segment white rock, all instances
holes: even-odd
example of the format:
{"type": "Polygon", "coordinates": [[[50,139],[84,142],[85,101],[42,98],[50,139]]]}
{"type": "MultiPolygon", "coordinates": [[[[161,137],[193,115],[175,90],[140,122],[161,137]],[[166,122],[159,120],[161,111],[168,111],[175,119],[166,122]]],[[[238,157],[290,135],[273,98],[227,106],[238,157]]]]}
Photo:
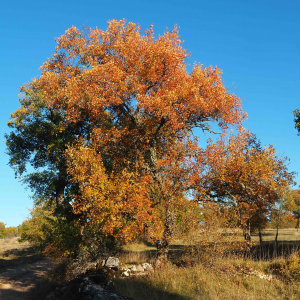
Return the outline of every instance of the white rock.
{"type": "Polygon", "coordinates": [[[131,272],[136,272],[137,270],[136,266],[134,264],[130,269],[131,272]]]}
{"type": "Polygon", "coordinates": [[[110,257],[105,261],[105,265],[104,266],[108,268],[118,268],[119,266],[119,259],[115,257],[110,257]]]}
{"type": "Polygon", "coordinates": [[[124,276],[128,277],[129,275],[129,273],[127,269],[126,271],[122,273],[124,276]]]}
{"type": "Polygon", "coordinates": [[[145,271],[151,272],[154,271],[154,270],[151,264],[147,263],[143,263],[141,266],[143,267],[145,271]]]}
{"type": "Polygon", "coordinates": [[[139,264],[136,268],[136,272],[144,272],[144,268],[140,265],[139,264]]]}

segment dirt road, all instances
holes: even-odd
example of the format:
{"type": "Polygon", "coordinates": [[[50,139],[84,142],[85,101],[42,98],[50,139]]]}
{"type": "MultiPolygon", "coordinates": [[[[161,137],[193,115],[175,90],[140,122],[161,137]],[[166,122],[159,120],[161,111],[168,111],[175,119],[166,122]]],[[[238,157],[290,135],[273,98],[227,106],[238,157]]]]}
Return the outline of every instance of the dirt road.
{"type": "Polygon", "coordinates": [[[24,300],[31,299],[30,290],[35,287],[36,283],[48,272],[52,269],[51,260],[45,259],[25,266],[17,267],[4,273],[0,273],[0,300],[24,300]]]}

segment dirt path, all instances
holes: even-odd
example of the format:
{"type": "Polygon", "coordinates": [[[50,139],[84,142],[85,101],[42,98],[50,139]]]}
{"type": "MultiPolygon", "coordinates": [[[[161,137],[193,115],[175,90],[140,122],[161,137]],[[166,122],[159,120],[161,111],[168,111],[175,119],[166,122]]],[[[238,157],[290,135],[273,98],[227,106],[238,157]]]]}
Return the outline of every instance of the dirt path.
{"type": "Polygon", "coordinates": [[[30,290],[35,287],[36,283],[48,272],[52,269],[51,260],[46,259],[24,266],[15,268],[4,273],[0,273],[0,300],[23,300],[30,299],[30,290]]]}

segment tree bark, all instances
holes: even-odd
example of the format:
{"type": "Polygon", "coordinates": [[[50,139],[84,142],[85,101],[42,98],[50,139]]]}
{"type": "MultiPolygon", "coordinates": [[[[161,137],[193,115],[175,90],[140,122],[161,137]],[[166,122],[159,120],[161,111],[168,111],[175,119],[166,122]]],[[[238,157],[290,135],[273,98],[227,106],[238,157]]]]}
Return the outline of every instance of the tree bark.
{"type": "Polygon", "coordinates": [[[169,210],[166,210],[166,219],[164,228],[163,237],[162,238],[157,240],[156,242],[157,250],[157,255],[155,264],[155,268],[162,267],[167,264],[168,259],[168,255],[170,242],[174,232],[175,218],[175,216],[173,212],[169,210]]]}
{"type": "Polygon", "coordinates": [[[260,229],[259,230],[259,239],[260,247],[262,247],[262,233],[260,229]]]}
{"type": "Polygon", "coordinates": [[[155,263],[155,268],[161,267],[166,264],[167,260],[168,262],[168,257],[167,257],[169,249],[169,242],[167,239],[163,238],[156,241],[157,253],[157,255],[155,263]]]}
{"type": "Polygon", "coordinates": [[[277,255],[278,247],[278,236],[279,228],[277,225],[276,230],[275,241],[275,245],[274,254],[277,255]]]}
{"type": "Polygon", "coordinates": [[[250,223],[248,223],[248,224],[244,229],[244,230],[243,234],[246,241],[247,241],[250,245],[252,241],[251,240],[251,230],[250,223]]]}

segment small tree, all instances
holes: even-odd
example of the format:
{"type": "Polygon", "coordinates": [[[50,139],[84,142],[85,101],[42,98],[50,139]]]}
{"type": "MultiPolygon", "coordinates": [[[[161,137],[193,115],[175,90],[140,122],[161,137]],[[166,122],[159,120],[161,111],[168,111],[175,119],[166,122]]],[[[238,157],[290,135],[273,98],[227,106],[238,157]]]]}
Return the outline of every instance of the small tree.
{"type": "Polygon", "coordinates": [[[288,189],[283,199],[282,200],[284,209],[292,214],[297,220],[297,226],[296,224],[297,229],[299,229],[300,219],[300,190],[297,189],[293,190],[292,189],[288,189]]]}
{"type": "Polygon", "coordinates": [[[293,184],[294,172],[288,172],[287,167],[287,158],[283,158],[277,155],[275,149],[271,146],[263,148],[252,133],[241,130],[238,135],[224,136],[215,143],[210,142],[203,156],[199,156],[198,164],[201,166],[206,165],[206,173],[197,172],[201,176],[197,179],[199,187],[197,191],[197,196],[199,201],[210,201],[230,204],[235,207],[244,233],[245,239],[251,241],[251,228],[260,230],[266,225],[269,212],[273,206],[285,193],[286,188],[291,184],[293,184]]]}
{"type": "Polygon", "coordinates": [[[2,222],[0,222],[0,237],[4,236],[3,235],[3,232],[5,228],[5,224],[2,222]]]}
{"type": "Polygon", "coordinates": [[[279,229],[284,227],[285,225],[286,224],[293,219],[293,217],[290,213],[285,210],[283,206],[279,204],[277,207],[275,207],[271,210],[270,221],[272,225],[272,227],[276,229],[276,233],[274,241],[275,243],[275,250],[277,253],[278,247],[278,237],[279,229]]]}

